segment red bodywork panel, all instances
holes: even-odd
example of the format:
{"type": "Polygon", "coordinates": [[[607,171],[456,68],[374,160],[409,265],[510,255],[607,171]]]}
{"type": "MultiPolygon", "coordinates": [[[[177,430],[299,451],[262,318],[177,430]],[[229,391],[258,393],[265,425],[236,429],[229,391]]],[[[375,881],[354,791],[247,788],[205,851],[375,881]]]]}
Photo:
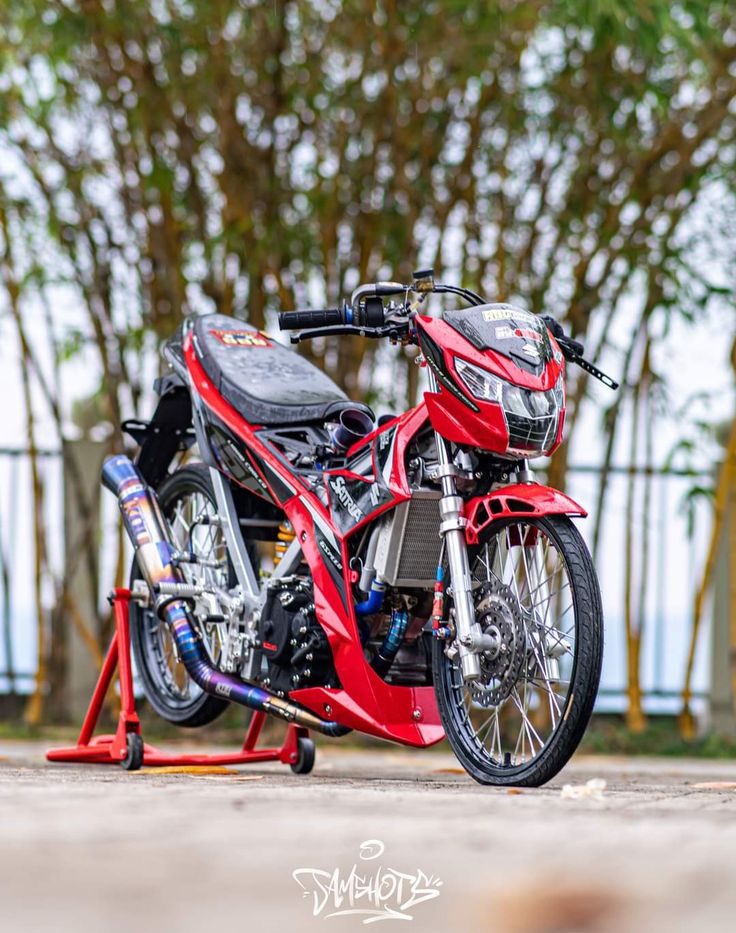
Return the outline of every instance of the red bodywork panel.
{"type": "MultiPolygon", "coordinates": [[[[290,692],[290,697],[323,718],[330,718],[365,733],[411,746],[426,747],[444,739],[433,687],[391,686],[377,676],[364,657],[352,600],[345,600],[327,569],[316,542],[315,529],[317,525],[333,535],[341,551],[344,593],[351,593],[345,538],[333,524],[327,507],[271,451],[258,437],[255,426],[251,425],[226,402],[207,377],[188,338],[184,347],[187,366],[195,388],[205,404],[253,451],[298,492],[281,505],[301,542],[303,551],[313,575],[316,612],[329,640],[337,674],[344,687],[340,690],[313,687],[290,692]],[[333,712],[328,716],[325,706],[329,706],[333,712]]],[[[410,496],[403,467],[403,453],[411,439],[427,419],[426,406],[421,405],[380,428],[354,448],[353,453],[368,446],[379,434],[396,429],[395,451],[388,486],[395,498],[375,513],[392,507],[410,496]]]]}
{"type": "MultiPolygon", "coordinates": [[[[454,358],[458,357],[489,371],[506,381],[527,389],[545,391],[553,388],[564,371],[564,364],[561,353],[559,361],[553,360],[545,368],[540,376],[525,371],[502,354],[491,350],[479,350],[444,320],[420,315],[416,319],[419,330],[425,332],[442,351],[445,367],[452,376],[454,384],[463,391],[471,406],[440,383],[437,393],[425,393],[425,400],[432,425],[445,438],[455,443],[476,447],[503,455],[509,449],[509,433],[500,404],[480,400],[467,391],[455,368],[454,358]]],[[[562,442],[565,412],[563,408],[554,442],[545,453],[549,456],[562,442]]],[[[557,347],[551,335],[552,346],[557,347]]]]}
{"type": "MultiPolygon", "coordinates": [[[[471,398],[478,411],[474,411],[446,389],[426,394],[425,402],[376,429],[347,452],[347,467],[323,472],[330,500],[326,505],[302,477],[291,469],[260,434],[262,427],[250,423],[218,392],[199,361],[190,334],[184,342],[184,355],[193,386],[208,411],[217,417],[254,457],[254,468],[283,510],[299,538],[313,577],[315,610],[329,641],[341,689],[314,687],[291,691],[289,696],[322,718],[329,718],[367,734],[413,746],[429,746],[444,738],[433,687],[390,686],[373,671],[363,654],[353,602],[351,573],[348,563],[348,540],[376,517],[412,496],[405,471],[406,451],[412,439],[428,422],[447,439],[501,453],[508,447],[508,432],[500,406],[471,398]],[[341,531],[335,516],[333,493],[349,482],[358,492],[380,487],[382,496],[353,526],[341,531]],[[358,475],[350,465],[370,450],[371,475],[358,475]],[[266,467],[279,477],[289,492],[278,495],[266,467]],[[327,561],[326,541],[333,556],[327,561]]],[[[585,515],[584,510],[567,497],[547,487],[526,484],[509,487],[467,502],[467,541],[473,544],[492,521],[521,514],[540,515],[557,513],[585,515]]],[[[446,367],[454,373],[453,356],[460,356],[526,388],[546,390],[554,386],[562,370],[562,363],[551,362],[539,378],[523,371],[498,353],[479,351],[442,320],[420,317],[417,322],[443,348],[446,367]]],[[[555,446],[561,441],[561,423],[555,446]]]]}
{"type": "Polygon", "coordinates": [[[469,545],[476,544],[481,533],[495,521],[511,518],[536,517],[555,514],[561,514],[585,517],[587,513],[578,503],[562,493],[550,487],[529,483],[511,485],[468,501],[465,507],[465,513],[468,523],[466,530],[466,539],[469,545]]]}

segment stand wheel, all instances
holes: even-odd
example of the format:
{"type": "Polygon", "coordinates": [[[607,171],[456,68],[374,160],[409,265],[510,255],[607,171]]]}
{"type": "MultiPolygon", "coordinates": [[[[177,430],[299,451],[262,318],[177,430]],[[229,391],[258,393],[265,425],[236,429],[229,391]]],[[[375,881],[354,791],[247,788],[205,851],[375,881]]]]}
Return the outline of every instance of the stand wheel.
{"type": "Polygon", "coordinates": [[[128,733],[126,738],[127,750],[126,757],[121,761],[121,765],[124,770],[131,771],[135,771],[140,769],[143,763],[144,755],[144,744],[142,736],[136,733],[128,733]]]}
{"type": "Polygon", "coordinates": [[[292,771],[296,774],[309,774],[312,770],[315,764],[316,750],[315,743],[311,738],[303,737],[299,737],[297,741],[297,760],[290,765],[292,771]]]}

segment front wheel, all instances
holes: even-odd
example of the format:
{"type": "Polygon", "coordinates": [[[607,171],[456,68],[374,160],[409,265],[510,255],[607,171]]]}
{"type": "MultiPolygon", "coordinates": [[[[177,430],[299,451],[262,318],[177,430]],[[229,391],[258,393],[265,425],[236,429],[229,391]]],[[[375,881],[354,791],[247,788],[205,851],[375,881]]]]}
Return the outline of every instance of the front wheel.
{"type": "Polygon", "coordinates": [[[534,519],[515,519],[490,526],[480,543],[469,552],[476,616],[483,633],[491,637],[492,648],[481,654],[481,678],[465,685],[453,643],[435,640],[433,650],[434,683],[440,714],[451,747],[468,773],[481,784],[539,786],[554,777],[573,755],[587,727],[599,686],[603,646],[603,616],[598,582],[588,549],[571,520],[563,515],[534,519]]]}

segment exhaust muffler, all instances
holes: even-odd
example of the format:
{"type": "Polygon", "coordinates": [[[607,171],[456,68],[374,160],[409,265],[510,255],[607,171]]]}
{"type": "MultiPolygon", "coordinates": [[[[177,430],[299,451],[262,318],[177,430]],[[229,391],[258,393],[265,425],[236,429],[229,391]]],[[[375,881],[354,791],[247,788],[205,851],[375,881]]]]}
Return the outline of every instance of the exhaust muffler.
{"type": "Polygon", "coordinates": [[[169,627],[174,638],[182,661],[190,677],[206,693],[227,699],[257,711],[274,715],[283,720],[332,736],[340,736],[352,731],[346,727],[322,719],[305,709],[214,668],[190,619],[188,601],[170,593],[180,585],[186,586],[186,581],[172,558],[173,551],[164,517],[154,491],[148,487],[135,465],[125,456],[113,456],[105,462],[102,472],[102,484],[117,497],[125,529],[132,543],[140,571],[153,596],[156,613],[169,627]]]}

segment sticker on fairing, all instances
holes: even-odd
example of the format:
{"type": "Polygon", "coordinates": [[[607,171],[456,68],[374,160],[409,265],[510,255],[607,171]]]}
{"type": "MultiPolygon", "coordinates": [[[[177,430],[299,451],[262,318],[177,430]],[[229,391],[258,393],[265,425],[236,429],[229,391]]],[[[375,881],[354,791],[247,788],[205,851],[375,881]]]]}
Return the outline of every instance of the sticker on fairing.
{"type": "Polygon", "coordinates": [[[518,310],[511,308],[506,309],[487,309],[482,311],[483,319],[487,322],[510,320],[518,315],[518,310]]]}
{"type": "Polygon", "coordinates": [[[514,328],[509,326],[495,327],[495,335],[496,339],[502,340],[518,338],[522,338],[526,340],[531,340],[538,342],[542,342],[542,336],[540,332],[531,328],[524,328],[518,327],[514,328]]]}
{"type": "Polygon", "coordinates": [[[245,330],[211,330],[210,333],[226,347],[235,348],[249,347],[258,348],[271,347],[271,340],[265,335],[257,331],[245,330]]]}

